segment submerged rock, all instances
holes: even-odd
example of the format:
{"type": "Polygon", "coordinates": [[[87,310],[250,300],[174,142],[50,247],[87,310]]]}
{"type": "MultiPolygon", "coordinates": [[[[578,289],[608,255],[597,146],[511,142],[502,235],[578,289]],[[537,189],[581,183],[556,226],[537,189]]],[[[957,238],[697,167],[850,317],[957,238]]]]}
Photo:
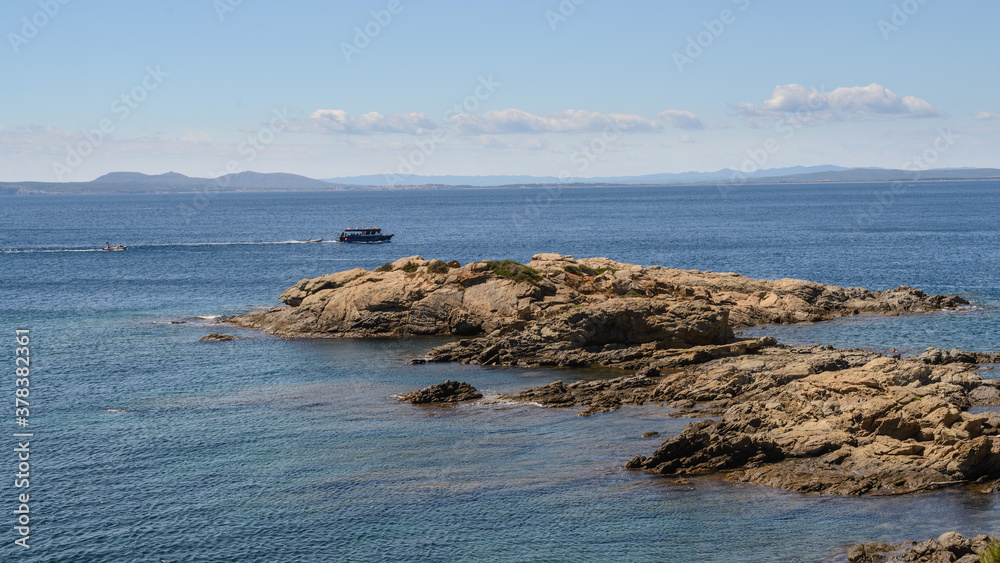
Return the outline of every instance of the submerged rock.
{"type": "Polygon", "coordinates": [[[231,341],[239,339],[238,337],[228,334],[212,333],[203,337],[198,340],[200,342],[231,341]]]}
{"type": "Polygon", "coordinates": [[[422,389],[408,393],[400,397],[399,400],[417,404],[440,403],[449,403],[482,398],[482,394],[468,383],[448,380],[443,383],[432,385],[422,389]]]}

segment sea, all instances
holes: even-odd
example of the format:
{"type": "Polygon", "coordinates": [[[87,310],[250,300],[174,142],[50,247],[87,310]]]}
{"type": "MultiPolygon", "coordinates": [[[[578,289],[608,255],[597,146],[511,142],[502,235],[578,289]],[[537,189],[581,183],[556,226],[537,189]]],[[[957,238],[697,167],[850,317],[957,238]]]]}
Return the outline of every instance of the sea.
{"type": "Polygon", "coordinates": [[[529,261],[534,253],[549,252],[651,265],[885,289],[906,284],[933,293],[959,293],[973,304],[962,310],[892,317],[858,317],[808,325],[756,327],[745,332],[793,344],[828,344],[910,354],[929,346],[1000,352],[1000,182],[640,187],[579,187],[306,192],[0,196],[0,356],[5,357],[0,398],[0,560],[7,562],[177,562],[556,561],[781,562],[846,561],[846,548],[859,541],[921,541],[950,531],[974,534],[1000,532],[1000,497],[953,490],[909,496],[856,498],[797,494],[709,477],[675,480],[623,469],[635,454],[649,454],[691,420],[670,417],[669,408],[648,404],[583,418],[578,410],[494,403],[425,408],[393,400],[396,395],[449,379],[469,382],[489,398],[545,383],[620,376],[609,370],[487,368],[463,364],[407,364],[445,338],[286,340],[217,323],[219,317],[275,306],[282,291],[301,279],[358,267],[370,269],[409,255],[468,262],[486,259],[529,261]],[[363,223],[396,234],[390,243],[372,246],[329,243],[345,228],[363,223]],[[30,393],[16,398],[15,357],[30,353],[30,393]],[[231,342],[198,342],[213,331],[242,337],[231,342]],[[98,251],[107,243],[128,245],[125,252],[98,251]],[[15,338],[28,335],[27,353],[15,338]]]}

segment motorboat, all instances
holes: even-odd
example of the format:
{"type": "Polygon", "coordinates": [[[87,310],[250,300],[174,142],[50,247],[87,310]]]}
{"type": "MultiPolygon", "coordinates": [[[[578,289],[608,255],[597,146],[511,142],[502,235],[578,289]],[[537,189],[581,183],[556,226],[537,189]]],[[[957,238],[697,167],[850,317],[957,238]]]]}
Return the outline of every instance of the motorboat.
{"type": "Polygon", "coordinates": [[[389,242],[395,234],[383,234],[381,229],[377,227],[362,227],[360,228],[346,228],[338,237],[338,242],[347,243],[376,243],[389,242]]]}

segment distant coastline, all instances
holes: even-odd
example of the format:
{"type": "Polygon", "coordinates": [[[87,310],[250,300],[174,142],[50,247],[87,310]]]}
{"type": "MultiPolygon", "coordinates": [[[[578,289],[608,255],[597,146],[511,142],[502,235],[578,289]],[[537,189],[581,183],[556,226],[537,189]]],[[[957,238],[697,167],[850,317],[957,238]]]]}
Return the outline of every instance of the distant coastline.
{"type": "Polygon", "coordinates": [[[1000,169],[987,168],[969,169],[936,169],[921,171],[857,168],[779,175],[772,175],[785,169],[779,169],[746,175],[734,170],[722,170],[710,173],[687,173],[608,178],[568,178],[561,182],[558,178],[497,176],[461,177],[416,176],[401,178],[409,183],[348,183],[349,179],[371,181],[375,176],[319,180],[293,174],[244,172],[213,178],[195,178],[172,172],[158,175],[129,172],[110,173],[88,182],[0,182],[0,195],[112,194],[286,192],[351,191],[438,189],[542,188],[593,188],[685,186],[692,187],[728,187],[793,184],[813,185],[859,183],[896,183],[960,182],[1000,180],[1000,169]],[[448,178],[459,180],[474,180],[476,183],[449,183],[448,178]],[[527,180],[523,182],[503,182],[514,178],[527,180]]]}

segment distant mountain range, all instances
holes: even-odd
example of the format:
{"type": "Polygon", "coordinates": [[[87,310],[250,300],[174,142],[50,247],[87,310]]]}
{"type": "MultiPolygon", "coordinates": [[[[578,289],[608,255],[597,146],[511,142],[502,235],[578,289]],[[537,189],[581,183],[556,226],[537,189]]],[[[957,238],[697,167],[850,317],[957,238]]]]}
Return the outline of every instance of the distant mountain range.
{"type": "MultiPolygon", "coordinates": [[[[226,175],[215,179],[190,177],[174,172],[152,175],[135,172],[113,172],[88,182],[0,182],[0,194],[137,193],[155,193],[235,191],[304,191],[362,189],[403,189],[425,186],[446,187],[532,186],[561,185],[692,185],[728,182],[735,176],[742,177],[739,172],[728,168],[713,172],[665,173],[647,175],[560,179],[556,177],[517,175],[466,176],[372,175],[333,178],[320,180],[294,174],[245,172],[226,175]]],[[[1000,179],[1000,169],[986,168],[936,169],[919,172],[876,168],[848,168],[830,165],[821,166],[781,168],[762,170],[746,175],[747,183],[811,183],[964,180],[1000,179]]]]}
{"type": "Polygon", "coordinates": [[[0,182],[0,194],[57,193],[151,193],[238,191],[330,190],[344,187],[337,184],[294,174],[243,172],[221,176],[215,179],[191,177],[174,172],[156,175],[151,175],[135,172],[112,172],[88,182],[67,182],[63,183],[41,182],[0,182]]]}
{"type": "MultiPolygon", "coordinates": [[[[385,185],[391,183],[413,185],[427,185],[474,186],[478,187],[515,185],[568,183],[573,184],[639,184],[662,185],[728,181],[736,171],[731,169],[723,169],[713,172],[662,173],[632,176],[619,176],[588,178],[576,177],[562,179],[552,176],[505,175],[469,176],[370,175],[330,178],[326,181],[344,184],[361,185],[385,185]]],[[[779,168],[757,171],[746,176],[756,179],[776,177],[791,174],[802,174],[849,170],[849,168],[830,165],[823,166],[779,168]]]]}

